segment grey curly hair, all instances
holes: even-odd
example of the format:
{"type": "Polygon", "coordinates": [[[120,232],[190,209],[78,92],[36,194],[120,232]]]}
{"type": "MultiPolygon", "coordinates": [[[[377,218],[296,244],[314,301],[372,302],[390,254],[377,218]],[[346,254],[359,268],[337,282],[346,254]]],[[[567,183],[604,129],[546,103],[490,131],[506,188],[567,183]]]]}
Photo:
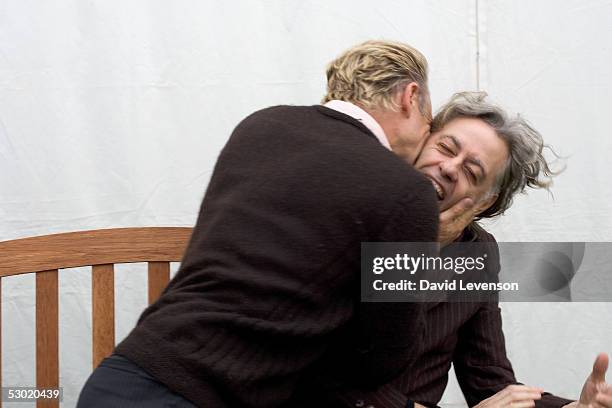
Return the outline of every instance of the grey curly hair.
{"type": "Polygon", "coordinates": [[[502,108],[486,100],[487,94],[483,92],[463,92],[454,94],[449,102],[442,106],[435,116],[431,126],[432,133],[442,128],[454,119],[465,117],[479,119],[490,125],[499,137],[504,139],[510,153],[504,168],[497,176],[493,189],[489,194],[498,194],[497,198],[491,206],[476,216],[476,220],[484,218],[490,218],[504,213],[511,205],[515,194],[524,193],[527,187],[549,189],[552,183],[552,177],[563,171],[553,171],[543,155],[543,148],[549,148],[555,157],[559,157],[550,147],[544,144],[541,134],[527,123],[519,114],[513,117],[508,116],[502,108]]]}

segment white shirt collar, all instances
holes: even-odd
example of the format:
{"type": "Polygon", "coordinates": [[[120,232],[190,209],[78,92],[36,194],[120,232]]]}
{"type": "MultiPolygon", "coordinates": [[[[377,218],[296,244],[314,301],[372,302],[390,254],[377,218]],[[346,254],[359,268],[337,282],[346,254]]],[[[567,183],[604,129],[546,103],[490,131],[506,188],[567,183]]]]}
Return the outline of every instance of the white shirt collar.
{"type": "Polygon", "coordinates": [[[364,124],[376,137],[383,146],[390,150],[392,150],[387,137],[384,131],[378,122],[367,112],[355,104],[349,102],[338,100],[332,100],[324,104],[325,107],[332,109],[350,116],[364,124]]]}

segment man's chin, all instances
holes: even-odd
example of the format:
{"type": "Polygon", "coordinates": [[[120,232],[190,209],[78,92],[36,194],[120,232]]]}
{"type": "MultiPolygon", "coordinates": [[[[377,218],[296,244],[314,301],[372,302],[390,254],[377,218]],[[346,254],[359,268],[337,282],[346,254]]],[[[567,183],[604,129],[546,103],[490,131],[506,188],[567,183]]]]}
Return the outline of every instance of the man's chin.
{"type": "Polygon", "coordinates": [[[450,205],[448,203],[443,200],[438,200],[439,211],[442,212],[443,212],[449,208],[450,208],[450,205]]]}

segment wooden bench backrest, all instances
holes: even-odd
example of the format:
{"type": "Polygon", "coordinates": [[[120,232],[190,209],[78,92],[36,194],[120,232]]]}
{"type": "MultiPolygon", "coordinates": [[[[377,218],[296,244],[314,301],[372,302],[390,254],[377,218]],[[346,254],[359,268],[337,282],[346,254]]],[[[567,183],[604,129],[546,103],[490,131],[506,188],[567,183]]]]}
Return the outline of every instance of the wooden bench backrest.
{"type": "MultiPolygon", "coordinates": [[[[59,388],[58,287],[58,269],[86,266],[92,266],[92,334],[93,360],[91,365],[95,368],[115,347],[114,316],[114,264],[140,262],[148,262],[148,300],[150,304],[156,300],[168,283],[170,274],[170,262],[181,261],[193,228],[173,227],[152,227],[147,228],[124,228],[65,233],[0,242],[0,285],[3,277],[29,273],[36,273],[36,387],[41,388],[59,388]]],[[[36,407],[59,407],[57,402],[45,403],[39,402],[36,407]]]]}

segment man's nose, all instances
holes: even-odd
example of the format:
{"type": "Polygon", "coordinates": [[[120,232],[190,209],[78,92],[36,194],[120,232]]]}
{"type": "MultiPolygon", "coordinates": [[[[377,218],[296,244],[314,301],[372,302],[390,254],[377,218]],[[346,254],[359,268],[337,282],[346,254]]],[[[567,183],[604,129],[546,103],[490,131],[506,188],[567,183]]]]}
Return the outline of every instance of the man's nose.
{"type": "Polygon", "coordinates": [[[458,177],[459,167],[459,163],[456,162],[456,160],[445,160],[439,163],[439,167],[441,175],[448,180],[452,182],[456,182],[458,177]]]}

